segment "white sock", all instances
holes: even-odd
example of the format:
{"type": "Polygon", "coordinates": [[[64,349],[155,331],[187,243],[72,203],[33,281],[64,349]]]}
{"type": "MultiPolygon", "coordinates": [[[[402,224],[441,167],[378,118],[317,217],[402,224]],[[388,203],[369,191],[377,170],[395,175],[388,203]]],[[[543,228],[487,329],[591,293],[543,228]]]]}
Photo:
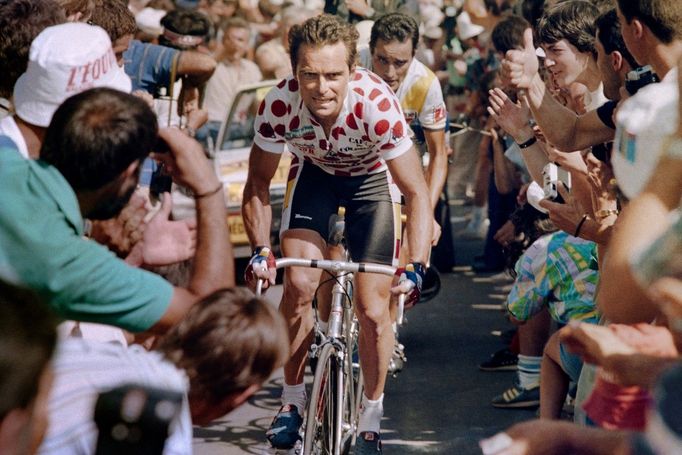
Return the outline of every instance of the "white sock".
{"type": "Polygon", "coordinates": [[[305,384],[303,383],[295,385],[289,385],[285,383],[283,387],[282,395],[281,397],[282,401],[282,405],[295,405],[300,415],[303,415],[305,408],[307,399],[305,387],[305,384]]]}
{"type": "Polygon", "coordinates": [[[519,385],[525,389],[530,389],[538,386],[540,379],[540,372],[542,360],[542,356],[527,356],[519,354],[517,366],[518,371],[519,385]]]}
{"type": "Polygon", "coordinates": [[[380,422],[383,415],[383,401],[384,395],[382,394],[378,400],[369,400],[363,392],[358,427],[358,434],[365,431],[372,431],[380,434],[380,422]]]}

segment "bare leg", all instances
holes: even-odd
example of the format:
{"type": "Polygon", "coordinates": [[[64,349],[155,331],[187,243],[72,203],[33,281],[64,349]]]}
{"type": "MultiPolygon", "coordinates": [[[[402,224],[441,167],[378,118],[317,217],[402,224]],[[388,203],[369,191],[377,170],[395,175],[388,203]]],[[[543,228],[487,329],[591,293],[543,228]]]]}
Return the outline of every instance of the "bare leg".
{"type": "Polygon", "coordinates": [[[525,323],[518,326],[519,342],[519,351],[522,355],[539,357],[543,355],[543,350],[549,338],[549,332],[551,324],[550,316],[548,310],[544,308],[541,312],[535,315],[525,323]]]}
{"type": "Polygon", "coordinates": [[[389,311],[389,293],[392,277],[359,273],[355,279],[356,312],[360,326],[359,351],[365,384],[365,394],[368,399],[373,400],[379,399],[383,393],[388,367],[388,363],[392,354],[394,343],[394,338],[389,311]]]}
{"type": "Polygon", "coordinates": [[[559,419],[561,412],[568,388],[569,382],[568,376],[563,370],[561,365],[558,333],[554,333],[550,338],[545,348],[543,358],[541,370],[540,403],[540,418],[551,419],[559,419]]]}
{"type": "MultiPolygon", "coordinates": [[[[308,351],[311,341],[313,318],[311,303],[313,295],[320,281],[320,270],[293,267],[286,271],[284,277],[284,291],[280,307],[280,311],[284,317],[289,330],[290,344],[290,357],[284,367],[285,382],[289,385],[303,384],[305,365],[308,351]]],[[[299,229],[287,231],[283,234],[281,244],[282,251],[284,256],[312,259],[322,259],[325,245],[319,234],[313,231],[299,229]]]]}

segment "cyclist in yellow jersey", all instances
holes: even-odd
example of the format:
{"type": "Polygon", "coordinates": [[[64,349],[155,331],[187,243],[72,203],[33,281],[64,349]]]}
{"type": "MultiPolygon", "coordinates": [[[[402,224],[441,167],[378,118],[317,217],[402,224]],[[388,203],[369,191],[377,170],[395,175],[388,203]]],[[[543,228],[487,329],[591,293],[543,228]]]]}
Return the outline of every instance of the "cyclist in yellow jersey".
{"type": "Polygon", "coordinates": [[[413,141],[419,146],[422,153],[429,151],[429,162],[425,173],[432,208],[434,208],[442,191],[447,175],[447,150],[445,141],[446,109],[440,84],[435,74],[421,62],[414,58],[419,38],[419,27],[414,18],[401,13],[390,13],[379,18],[372,27],[369,48],[360,51],[360,62],[383,79],[395,93],[399,100],[412,134],[413,141]]]}

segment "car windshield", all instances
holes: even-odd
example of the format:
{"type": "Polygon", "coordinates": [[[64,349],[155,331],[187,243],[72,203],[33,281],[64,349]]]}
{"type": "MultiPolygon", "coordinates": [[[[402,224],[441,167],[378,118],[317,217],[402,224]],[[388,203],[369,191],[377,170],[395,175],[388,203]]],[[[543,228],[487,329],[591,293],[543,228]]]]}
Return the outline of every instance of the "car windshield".
{"type": "Polygon", "coordinates": [[[262,87],[256,87],[244,90],[238,93],[228,114],[225,129],[219,149],[224,150],[249,147],[252,144],[254,135],[254,122],[258,108],[263,99],[272,86],[267,85],[262,87]]]}

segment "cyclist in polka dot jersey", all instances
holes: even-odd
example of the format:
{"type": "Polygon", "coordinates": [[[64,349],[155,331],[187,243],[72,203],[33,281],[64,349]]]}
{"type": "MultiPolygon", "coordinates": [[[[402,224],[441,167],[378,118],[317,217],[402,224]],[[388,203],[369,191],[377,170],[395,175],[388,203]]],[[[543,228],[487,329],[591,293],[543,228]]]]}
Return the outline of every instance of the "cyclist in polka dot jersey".
{"type": "Polygon", "coordinates": [[[354,75],[348,86],[348,91],[341,113],[331,128],[329,136],[304,104],[300,94],[298,81],[292,77],[284,80],[268,94],[259,109],[255,127],[257,133],[255,141],[263,150],[273,153],[282,153],[285,142],[290,151],[331,174],[342,176],[354,176],[382,172],[386,170],[385,160],[389,160],[411,149],[412,143],[408,136],[408,130],[396,97],[388,86],[377,76],[362,68],[356,68],[354,75]]]}
{"type": "MultiPolygon", "coordinates": [[[[284,80],[267,95],[259,110],[255,125],[256,134],[250,157],[248,176],[244,192],[242,212],[254,254],[246,271],[246,282],[253,287],[256,277],[269,280],[266,285],[274,283],[274,258],[270,250],[271,209],[269,199],[269,186],[283,152],[288,149],[293,155],[285,198],[280,235],[283,256],[322,259],[326,251],[330,217],[341,204],[346,207],[346,238],[352,260],[397,264],[401,238],[399,196],[403,193],[406,205],[408,237],[410,256],[395,285],[390,277],[360,273],[355,278],[355,303],[361,330],[359,349],[365,384],[355,453],[380,451],[380,426],[384,385],[394,340],[389,311],[390,293],[408,292],[408,300],[418,299],[431,239],[432,215],[426,182],[397,98],[381,79],[369,71],[355,67],[357,34],[353,27],[331,15],[321,15],[292,28],[289,37],[293,76],[284,80]]],[[[285,379],[281,409],[266,434],[274,447],[287,450],[296,444],[305,406],[304,370],[313,328],[312,298],[320,278],[320,272],[313,269],[293,268],[285,272],[283,297],[280,309],[289,325],[291,356],[284,369],[285,379]]]]}

